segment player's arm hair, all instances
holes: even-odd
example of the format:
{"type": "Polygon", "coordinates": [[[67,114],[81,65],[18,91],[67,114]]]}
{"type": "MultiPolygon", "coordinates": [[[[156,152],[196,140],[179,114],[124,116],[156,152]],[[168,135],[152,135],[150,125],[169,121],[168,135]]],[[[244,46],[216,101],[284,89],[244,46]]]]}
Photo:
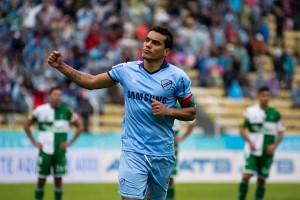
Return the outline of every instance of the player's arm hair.
{"type": "Polygon", "coordinates": [[[169,116],[182,121],[191,121],[195,119],[197,111],[197,108],[195,107],[188,107],[179,109],[168,108],[170,109],[169,112],[169,116]]]}
{"type": "Polygon", "coordinates": [[[102,73],[98,75],[93,75],[76,70],[70,66],[63,62],[57,69],[61,72],[71,80],[78,85],[82,87],[90,90],[95,89],[99,89],[108,87],[112,86],[116,84],[116,82],[109,77],[108,73],[102,73]]]}
{"type": "Polygon", "coordinates": [[[35,142],[35,140],[32,134],[32,132],[30,128],[33,124],[35,122],[31,119],[27,119],[24,123],[23,125],[24,129],[24,130],[26,134],[30,140],[33,145],[35,142]]]}

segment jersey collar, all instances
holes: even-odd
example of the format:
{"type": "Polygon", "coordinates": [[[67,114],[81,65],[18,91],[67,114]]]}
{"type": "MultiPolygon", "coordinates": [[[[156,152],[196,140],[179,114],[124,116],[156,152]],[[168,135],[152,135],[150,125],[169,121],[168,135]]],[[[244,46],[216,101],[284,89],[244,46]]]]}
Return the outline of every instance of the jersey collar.
{"type": "Polygon", "coordinates": [[[153,72],[151,72],[144,68],[144,62],[142,62],[139,64],[141,68],[142,67],[147,73],[152,74],[156,73],[165,68],[169,67],[169,64],[166,60],[165,58],[164,61],[159,69],[153,72]]]}

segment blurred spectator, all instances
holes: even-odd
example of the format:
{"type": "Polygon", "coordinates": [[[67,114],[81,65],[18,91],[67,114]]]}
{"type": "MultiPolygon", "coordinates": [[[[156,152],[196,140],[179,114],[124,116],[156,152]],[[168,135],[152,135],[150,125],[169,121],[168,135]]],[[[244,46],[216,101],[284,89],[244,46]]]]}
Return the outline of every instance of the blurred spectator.
{"type": "Polygon", "coordinates": [[[285,79],[286,83],[285,88],[286,89],[290,90],[292,88],[292,84],[295,71],[296,61],[292,54],[290,54],[286,49],[285,51],[284,68],[286,76],[285,79]]]}
{"type": "Polygon", "coordinates": [[[219,62],[223,69],[223,72],[227,71],[229,67],[230,64],[231,66],[232,62],[232,57],[230,55],[228,47],[224,47],[219,51],[221,51],[219,57],[219,62]]]}
{"type": "Polygon", "coordinates": [[[267,85],[267,81],[266,81],[262,71],[260,70],[258,70],[256,74],[256,78],[254,82],[254,90],[256,91],[260,88],[267,85]]]}
{"type": "Polygon", "coordinates": [[[76,13],[77,25],[78,28],[86,31],[90,30],[91,27],[93,22],[94,21],[96,16],[94,11],[89,1],[81,1],[85,3],[83,3],[82,7],[80,7],[76,13]]]}
{"type": "Polygon", "coordinates": [[[144,40],[146,37],[149,31],[149,29],[148,25],[144,22],[141,23],[141,24],[136,27],[135,32],[135,38],[140,41],[144,40]]]}
{"type": "Polygon", "coordinates": [[[230,8],[234,10],[235,12],[239,12],[241,10],[242,6],[242,4],[243,0],[228,0],[230,8]]]}
{"type": "Polygon", "coordinates": [[[300,108],[300,81],[298,80],[295,85],[292,89],[292,97],[291,95],[293,103],[292,107],[295,108],[300,108]]]}
{"type": "Polygon", "coordinates": [[[284,33],[284,29],[285,19],[283,7],[282,2],[284,2],[280,0],[276,0],[275,3],[273,10],[274,16],[275,14],[276,22],[276,33],[275,44],[278,45],[283,45],[284,33]]]}
{"type": "Polygon", "coordinates": [[[295,57],[298,64],[300,64],[300,38],[299,34],[296,38],[293,48],[293,53],[295,57]]]}
{"type": "Polygon", "coordinates": [[[251,21],[251,8],[247,3],[243,3],[242,9],[240,15],[241,15],[240,19],[240,23],[243,29],[244,28],[248,30],[250,30],[252,26],[251,21]]]}
{"type": "Polygon", "coordinates": [[[264,42],[268,45],[269,43],[270,37],[270,33],[271,35],[269,27],[267,23],[267,19],[265,16],[260,23],[259,28],[259,32],[262,34],[264,42]]]}
{"type": "Polygon", "coordinates": [[[22,56],[22,51],[24,47],[24,42],[21,37],[21,33],[18,31],[16,31],[13,36],[13,39],[11,40],[10,49],[10,58],[12,59],[16,59],[20,60],[22,59],[21,54],[22,56]]]}
{"type": "Polygon", "coordinates": [[[240,74],[239,69],[240,71],[240,62],[238,58],[234,56],[232,65],[229,65],[229,66],[228,70],[224,72],[223,78],[225,94],[227,97],[229,88],[231,86],[234,81],[238,81],[240,74]]]}
{"type": "Polygon", "coordinates": [[[258,56],[263,54],[265,53],[267,48],[265,47],[267,47],[265,41],[264,43],[264,38],[262,34],[256,34],[252,41],[252,49],[254,56],[258,56]]]}
{"type": "MultiPolygon", "coordinates": [[[[288,28],[300,29],[300,4],[298,0],[281,1],[235,0],[220,1],[216,0],[195,1],[159,1],[149,0],[145,1],[131,0],[114,1],[102,0],[85,1],[81,0],[48,1],[34,0],[23,1],[19,0],[9,1],[0,1],[0,71],[6,71],[0,75],[1,83],[1,102],[8,99],[19,110],[25,112],[29,109],[44,102],[45,94],[51,84],[65,85],[63,98],[75,107],[80,99],[81,91],[74,87],[60,74],[53,70],[49,70],[46,61],[49,54],[53,49],[61,50],[65,56],[65,61],[76,68],[94,74],[108,70],[117,63],[139,58],[140,53],[137,49],[151,26],[160,25],[168,27],[174,31],[174,46],[172,54],[167,61],[175,64],[184,70],[191,68],[199,68],[200,76],[200,86],[208,87],[222,85],[226,92],[233,81],[238,81],[245,95],[251,97],[251,86],[248,80],[248,72],[264,70],[264,63],[258,60],[267,51],[270,44],[270,14],[275,15],[276,23],[276,43],[281,47],[268,55],[272,58],[277,79],[283,87],[290,88],[295,70],[295,64],[292,55],[285,53],[282,43],[284,30],[288,28]],[[25,98],[26,104],[20,104],[18,98],[25,98]],[[290,24],[286,27],[286,21],[294,22],[290,24]]],[[[123,103],[122,91],[116,87],[111,90],[104,90],[96,94],[87,91],[87,97],[91,104],[102,112],[105,102],[123,103]]],[[[300,38],[294,42],[293,54],[296,60],[300,63],[300,38]]],[[[264,83],[263,74],[259,72],[253,88],[264,83]]]]}
{"type": "Polygon", "coordinates": [[[93,108],[90,102],[87,98],[85,93],[83,91],[79,94],[78,101],[78,106],[76,107],[76,111],[82,118],[83,122],[84,132],[89,133],[89,120],[90,114],[91,116],[93,112],[93,108]]]}
{"type": "Polygon", "coordinates": [[[223,83],[222,78],[224,71],[223,72],[223,67],[219,64],[219,60],[217,56],[218,52],[217,53],[217,49],[215,49],[211,51],[211,53],[210,57],[206,59],[206,68],[207,68],[209,72],[209,76],[211,77],[211,81],[212,81],[211,85],[216,86],[221,86],[223,83]]]}
{"type": "Polygon", "coordinates": [[[239,84],[236,80],[233,80],[230,85],[228,89],[228,94],[227,94],[229,98],[238,99],[244,98],[243,97],[243,93],[242,89],[239,84]]]}
{"type": "Polygon", "coordinates": [[[285,83],[284,83],[286,75],[284,68],[284,65],[285,55],[282,49],[281,48],[277,48],[276,50],[275,48],[274,54],[272,56],[274,68],[274,72],[276,73],[276,77],[278,80],[280,84],[280,88],[283,88],[285,83]]]}
{"type": "Polygon", "coordinates": [[[97,47],[97,45],[101,42],[102,38],[101,32],[99,24],[95,23],[91,25],[91,28],[86,38],[85,43],[85,47],[87,51],[91,50],[93,48],[97,47]]]}
{"type": "Polygon", "coordinates": [[[251,84],[250,83],[248,76],[245,74],[244,74],[240,76],[238,82],[242,90],[244,98],[245,97],[247,97],[251,99],[254,99],[253,89],[251,88],[253,88],[251,84]]]}
{"type": "Polygon", "coordinates": [[[268,88],[269,88],[271,93],[272,97],[277,97],[279,93],[280,87],[280,85],[278,79],[277,79],[275,74],[273,75],[268,79],[266,80],[268,88]]]}
{"type": "Polygon", "coordinates": [[[58,9],[52,4],[48,1],[43,1],[41,10],[39,12],[36,17],[37,22],[38,26],[36,26],[37,30],[44,35],[46,35],[50,34],[52,30],[52,26],[54,22],[58,21],[61,17],[62,15],[61,10],[58,9]]]}
{"type": "Polygon", "coordinates": [[[23,27],[27,29],[34,29],[36,25],[36,15],[41,11],[43,7],[42,4],[35,5],[32,1],[29,0],[24,2],[24,6],[20,9],[21,16],[23,20],[23,27]]]}
{"type": "Polygon", "coordinates": [[[291,16],[293,20],[294,30],[300,30],[300,4],[299,0],[291,0],[290,3],[291,3],[290,7],[291,5],[291,9],[292,11],[291,16]]]}

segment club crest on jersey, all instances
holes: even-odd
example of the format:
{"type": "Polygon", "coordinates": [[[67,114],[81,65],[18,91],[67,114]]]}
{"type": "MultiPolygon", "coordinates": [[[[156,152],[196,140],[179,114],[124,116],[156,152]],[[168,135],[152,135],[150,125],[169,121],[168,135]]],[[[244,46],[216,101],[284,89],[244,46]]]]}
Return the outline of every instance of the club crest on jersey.
{"type": "Polygon", "coordinates": [[[161,84],[164,90],[169,90],[172,86],[172,81],[167,79],[165,79],[161,81],[161,84]]]}

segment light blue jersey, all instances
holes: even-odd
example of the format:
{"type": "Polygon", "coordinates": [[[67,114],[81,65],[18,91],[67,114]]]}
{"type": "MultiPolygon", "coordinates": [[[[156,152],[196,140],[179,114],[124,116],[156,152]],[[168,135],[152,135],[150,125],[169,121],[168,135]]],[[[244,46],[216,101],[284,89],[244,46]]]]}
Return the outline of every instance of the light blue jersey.
{"type": "Polygon", "coordinates": [[[174,154],[174,133],[172,129],[174,118],[162,116],[154,116],[152,112],[151,103],[151,98],[162,102],[166,107],[175,108],[178,99],[182,107],[195,106],[194,99],[190,91],[191,81],[185,72],[175,66],[170,64],[166,60],[158,71],[151,73],[144,68],[142,61],[123,63],[113,67],[108,73],[113,80],[120,83],[124,88],[125,110],[125,114],[123,122],[122,137],[122,150],[140,153],[146,155],[165,156],[174,154]]]}

